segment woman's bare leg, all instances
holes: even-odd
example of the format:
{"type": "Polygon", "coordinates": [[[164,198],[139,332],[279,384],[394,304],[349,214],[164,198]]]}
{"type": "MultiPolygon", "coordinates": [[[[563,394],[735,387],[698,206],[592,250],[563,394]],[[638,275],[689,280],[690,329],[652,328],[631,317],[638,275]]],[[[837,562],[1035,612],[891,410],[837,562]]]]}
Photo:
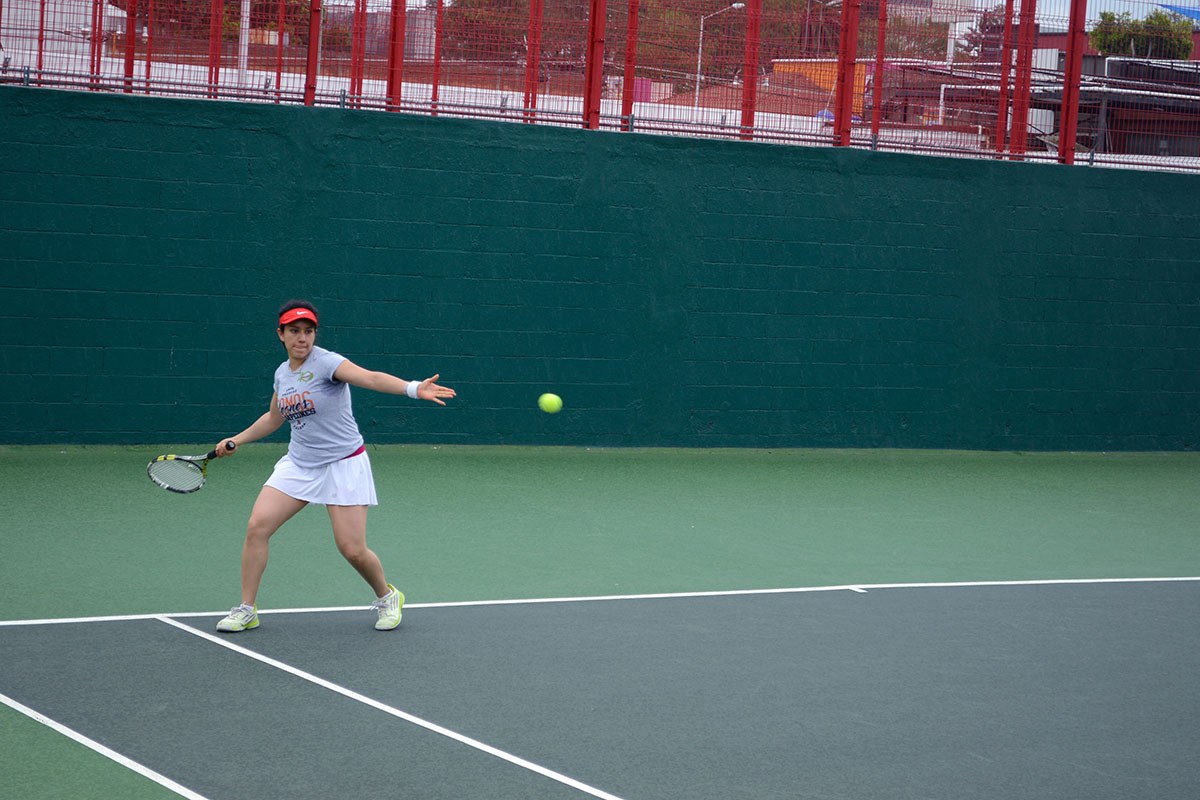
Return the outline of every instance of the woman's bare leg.
{"type": "Polygon", "coordinates": [[[256,599],[262,577],[268,562],[270,538],[284,523],[306,506],[307,502],[293,498],[270,486],[264,486],[255,503],[249,519],[242,557],[242,603],[252,606],[256,604],[256,599]]]}
{"type": "Polygon", "coordinates": [[[359,573],[371,587],[377,597],[382,597],[390,591],[387,583],[382,565],[377,555],[366,546],[366,527],[368,506],[339,506],[331,505],[327,507],[333,530],[335,543],[340,553],[359,573]]]}

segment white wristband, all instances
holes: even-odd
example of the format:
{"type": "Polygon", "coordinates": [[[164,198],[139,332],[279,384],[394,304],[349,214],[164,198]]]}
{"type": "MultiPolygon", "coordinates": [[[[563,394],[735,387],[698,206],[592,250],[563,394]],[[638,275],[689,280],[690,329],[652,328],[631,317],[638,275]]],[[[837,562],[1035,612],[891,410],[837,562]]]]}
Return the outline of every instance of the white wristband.
{"type": "Polygon", "coordinates": [[[411,398],[418,399],[418,390],[420,385],[420,381],[409,381],[406,388],[406,394],[411,398]]]}

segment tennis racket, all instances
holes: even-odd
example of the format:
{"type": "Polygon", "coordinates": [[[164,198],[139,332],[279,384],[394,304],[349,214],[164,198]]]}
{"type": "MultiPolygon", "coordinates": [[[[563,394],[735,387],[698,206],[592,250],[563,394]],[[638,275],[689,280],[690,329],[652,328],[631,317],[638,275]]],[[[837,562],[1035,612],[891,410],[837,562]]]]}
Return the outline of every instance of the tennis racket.
{"type": "MultiPolygon", "coordinates": [[[[211,460],[217,458],[217,450],[214,449],[204,456],[161,455],[149,462],[146,472],[152,481],[163,489],[182,494],[191,493],[200,489],[206,482],[206,465],[211,460]]],[[[228,442],[225,448],[230,452],[237,446],[232,442],[228,442]]]]}

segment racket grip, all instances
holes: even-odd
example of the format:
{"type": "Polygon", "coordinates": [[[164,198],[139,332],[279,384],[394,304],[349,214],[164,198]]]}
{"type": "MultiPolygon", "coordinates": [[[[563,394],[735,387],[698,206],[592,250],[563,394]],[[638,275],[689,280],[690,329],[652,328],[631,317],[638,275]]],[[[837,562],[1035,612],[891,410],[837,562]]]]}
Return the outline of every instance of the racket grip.
{"type": "MultiPolygon", "coordinates": [[[[235,450],[237,445],[232,441],[227,441],[225,449],[229,452],[235,450]]],[[[218,450],[215,448],[206,455],[206,459],[215,459],[218,455],[218,450]]]]}

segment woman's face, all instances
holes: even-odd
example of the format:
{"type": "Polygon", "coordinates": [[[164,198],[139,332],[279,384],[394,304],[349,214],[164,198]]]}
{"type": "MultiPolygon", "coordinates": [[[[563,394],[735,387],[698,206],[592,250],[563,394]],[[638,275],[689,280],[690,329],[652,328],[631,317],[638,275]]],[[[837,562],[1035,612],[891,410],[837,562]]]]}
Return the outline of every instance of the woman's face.
{"type": "Polygon", "coordinates": [[[288,354],[289,359],[300,362],[307,358],[315,342],[316,332],[316,327],[311,321],[301,319],[288,323],[278,330],[279,339],[283,344],[288,354]]]}

